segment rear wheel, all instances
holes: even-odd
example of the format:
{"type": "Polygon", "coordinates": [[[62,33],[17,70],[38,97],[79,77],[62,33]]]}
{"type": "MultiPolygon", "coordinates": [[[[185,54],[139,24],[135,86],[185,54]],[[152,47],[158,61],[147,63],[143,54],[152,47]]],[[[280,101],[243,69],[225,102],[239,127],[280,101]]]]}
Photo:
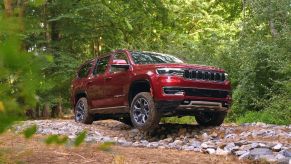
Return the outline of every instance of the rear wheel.
{"type": "Polygon", "coordinates": [[[131,121],[134,126],[135,127],[140,130],[145,131],[149,131],[155,129],[158,125],[160,121],[160,114],[155,107],[154,101],[150,93],[146,92],[140,92],[142,93],[138,93],[134,98],[131,104],[131,108],[130,113],[131,121]]]}
{"type": "Polygon", "coordinates": [[[195,116],[195,118],[196,120],[199,125],[208,126],[219,126],[223,123],[225,116],[226,118],[227,113],[225,112],[204,112],[202,111],[198,113],[195,116]]]}
{"type": "Polygon", "coordinates": [[[84,98],[80,98],[76,104],[75,109],[75,120],[76,122],[80,122],[86,124],[92,124],[94,120],[94,119],[93,115],[90,114],[88,108],[87,99],[83,97],[84,98]]]}

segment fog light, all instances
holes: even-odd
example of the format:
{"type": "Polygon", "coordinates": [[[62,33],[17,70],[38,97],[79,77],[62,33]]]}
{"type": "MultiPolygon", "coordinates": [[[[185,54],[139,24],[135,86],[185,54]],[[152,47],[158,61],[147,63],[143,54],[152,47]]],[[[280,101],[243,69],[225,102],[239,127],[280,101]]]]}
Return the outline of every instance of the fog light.
{"type": "Polygon", "coordinates": [[[177,88],[164,88],[164,92],[165,94],[176,95],[184,95],[185,92],[183,92],[185,91],[177,88]]]}

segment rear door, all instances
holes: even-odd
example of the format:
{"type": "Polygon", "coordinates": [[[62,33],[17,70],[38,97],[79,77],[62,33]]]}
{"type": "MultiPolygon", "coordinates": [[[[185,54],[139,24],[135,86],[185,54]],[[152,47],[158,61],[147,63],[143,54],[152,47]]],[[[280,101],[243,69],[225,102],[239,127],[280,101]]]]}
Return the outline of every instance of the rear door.
{"type": "Polygon", "coordinates": [[[84,93],[85,91],[86,85],[88,81],[89,75],[91,73],[94,62],[92,61],[90,61],[81,66],[77,73],[77,76],[72,83],[74,84],[72,90],[75,92],[70,94],[72,94],[71,97],[73,103],[75,106],[75,95],[77,95],[79,93],[84,93]]]}
{"type": "Polygon", "coordinates": [[[110,56],[106,56],[106,57],[101,58],[96,61],[96,64],[94,68],[92,77],[89,80],[87,84],[87,94],[90,99],[90,104],[91,108],[101,108],[105,106],[106,106],[106,102],[104,100],[104,89],[105,91],[104,84],[105,80],[104,76],[108,68],[108,64],[110,59],[110,56]]]}

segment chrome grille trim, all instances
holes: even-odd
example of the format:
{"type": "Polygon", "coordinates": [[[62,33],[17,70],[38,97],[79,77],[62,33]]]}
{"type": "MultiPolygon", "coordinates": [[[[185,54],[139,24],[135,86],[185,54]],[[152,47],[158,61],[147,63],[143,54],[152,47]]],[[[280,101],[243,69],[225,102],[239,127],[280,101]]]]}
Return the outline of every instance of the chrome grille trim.
{"type": "Polygon", "coordinates": [[[216,72],[212,71],[200,70],[190,69],[192,70],[185,70],[184,77],[184,78],[188,79],[197,80],[204,80],[215,81],[222,82],[226,80],[225,75],[225,73],[216,72]]]}

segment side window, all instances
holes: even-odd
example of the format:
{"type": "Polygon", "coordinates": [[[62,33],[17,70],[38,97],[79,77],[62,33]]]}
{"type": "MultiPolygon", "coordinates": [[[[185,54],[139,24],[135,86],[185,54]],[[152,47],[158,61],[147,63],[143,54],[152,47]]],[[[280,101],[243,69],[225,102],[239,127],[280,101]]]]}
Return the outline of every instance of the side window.
{"type": "Polygon", "coordinates": [[[107,56],[107,57],[102,58],[98,60],[97,61],[95,68],[93,72],[94,75],[99,74],[103,74],[106,70],[110,57],[111,56],[107,56]]]}
{"type": "MultiPolygon", "coordinates": [[[[116,53],[115,55],[114,53],[113,60],[125,60],[127,64],[129,63],[128,60],[127,55],[123,53],[116,53]]],[[[119,72],[126,71],[126,69],[122,68],[111,67],[110,70],[110,72],[119,72]]]]}
{"type": "Polygon", "coordinates": [[[81,78],[87,77],[89,73],[91,66],[92,68],[92,63],[88,63],[84,65],[83,65],[80,69],[78,73],[78,77],[81,78]]]}

